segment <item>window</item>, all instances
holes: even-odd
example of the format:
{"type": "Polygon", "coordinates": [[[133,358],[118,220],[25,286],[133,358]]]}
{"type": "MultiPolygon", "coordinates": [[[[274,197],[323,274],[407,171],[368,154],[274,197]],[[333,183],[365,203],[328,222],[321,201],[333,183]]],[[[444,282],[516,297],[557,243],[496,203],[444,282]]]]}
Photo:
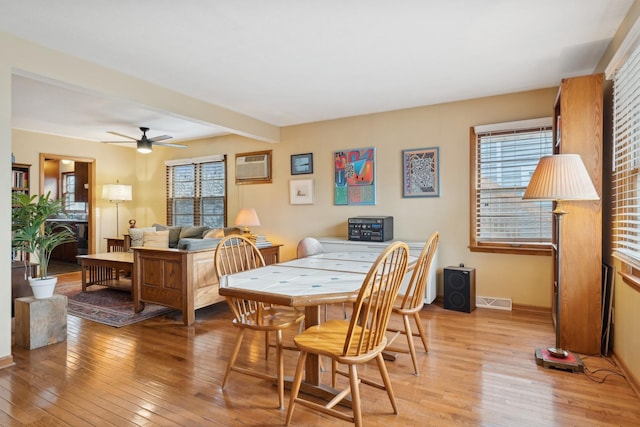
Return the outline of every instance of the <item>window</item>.
{"type": "Polygon", "coordinates": [[[471,173],[471,235],[470,250],[475,251],[537,254],[550,254],[549,246],[552,236],[552,207],[550,201],[523,201],[522,197],[539,160],[543,156],[553,154],[551,118],[491,125],[477,126],[471,130],[471,152],[473,169],[471,173]]]}
{"type": "Polygon", "coordinates": [[[226,223],[226,156],[211,156],[203,158],[179,160],[166,162],[167,191],[167,223],[175,226],[186,225],[206,226],[213,228],[224,227],[226,223]]]}
{"type": "Polygon", "coordinates": [[[86,203],[82,202],[76,202],[75,199],[75,174],[71,172],[63,172],[62,175],[62,190],[63,210],[66,212],[86,212],[86,203]]]}
{"type": "MultiPolygon", "coordinates": [[[[612,191],[613,200],[612,223],[612,234],[613,254],[626,263],[628,267],[636,269],[640,268],[640,198],[639,190],[640,170],[640,48],[636,48],[620,68],[614,73],[613,100],[613,162],[612,191]]],[[[635,276],[638,273],[630,269],[631,275],[635,276]]]]}

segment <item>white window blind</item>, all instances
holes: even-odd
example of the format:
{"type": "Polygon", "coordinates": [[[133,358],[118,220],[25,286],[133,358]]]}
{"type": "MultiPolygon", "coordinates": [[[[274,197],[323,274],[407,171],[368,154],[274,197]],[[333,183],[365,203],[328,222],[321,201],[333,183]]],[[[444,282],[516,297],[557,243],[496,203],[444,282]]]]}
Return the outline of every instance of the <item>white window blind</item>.
{"type": "Polygon", "coordinates": [[[613,205],[613,226],[612,235],[614,255],[632,263],[636,266],[640,266],[640,196],[639,192],[640,152],[640,48],[635,48],[624,64],[615,73],[614,80],[613,167],[612,185],[613,205]]]}
{"type": "Polygon", "coordinates": [[[472,224],[475,241],[472,246],[499,244],[510,246],[547,243],[551,241],[552,228],[551,201],[523,201],[522,197],[540,158],[553,152],[550,119],[546,119],[535,127],[513,127],[508,124],[476,127],[474,152],[475,171],[472,208],[474,220],[472,224]]]}

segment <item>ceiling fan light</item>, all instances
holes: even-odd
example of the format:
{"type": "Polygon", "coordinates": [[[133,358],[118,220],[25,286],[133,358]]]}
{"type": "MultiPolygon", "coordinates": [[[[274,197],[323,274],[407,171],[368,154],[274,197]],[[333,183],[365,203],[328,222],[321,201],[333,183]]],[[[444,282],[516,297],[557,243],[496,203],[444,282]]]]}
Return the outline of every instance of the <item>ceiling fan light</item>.
{"type": "Polygon", "coordinates": [[[147,140],[139,140],[137,146],[137,151],[140,153],[147,154],[152,152],[152,143],[147,140]]]}

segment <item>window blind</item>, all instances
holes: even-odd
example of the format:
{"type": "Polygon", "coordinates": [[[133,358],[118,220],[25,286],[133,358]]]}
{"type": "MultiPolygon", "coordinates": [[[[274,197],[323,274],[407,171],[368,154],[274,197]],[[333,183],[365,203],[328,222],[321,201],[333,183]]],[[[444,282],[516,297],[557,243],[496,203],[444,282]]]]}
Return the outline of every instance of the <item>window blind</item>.
{"type": "Polygon", "coordinates": [[[639,187],[640,151],[640,48],[636,48],[623,65],[615,72],[614,79],[613,102],[614,113],[612,194],[613,198],[612,227],[612,239],[614,255],[632,263],[636,266],[640,266],[640,200],[639,187]]]}
{"type": "Polygon", "coordinates": [[[168,223],[175,226],[186,225],[194,225],[207,226],[213,228],[224,227],[226,223],[226,176],[225,157],[221,155],[221,160],[212,161],[212,156],[204,158],[179,160],[166,162],[167,218],[168,223]]]}
{"type": "Polygon", "coordinates": [[[501,242],[507,244],[546,243],[551,241],[552,228],[551,201],[523,201],[522,197],[541,156],[553,154],[551,126],[541,125],[536,127],[501,130],[494,125],[490,131],[476,133],[475,144],[475,198],[473,207],[475,214],[474,228],[476,243],[501,242]]]}

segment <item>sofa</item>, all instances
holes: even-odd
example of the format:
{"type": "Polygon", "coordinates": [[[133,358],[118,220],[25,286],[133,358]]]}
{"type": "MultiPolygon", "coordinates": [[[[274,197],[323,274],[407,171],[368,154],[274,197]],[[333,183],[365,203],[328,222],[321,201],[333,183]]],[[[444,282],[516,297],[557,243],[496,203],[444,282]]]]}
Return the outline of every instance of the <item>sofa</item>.
{"type": "Polygon", "coordinates": [[[218,242],[221,238],[231,234],[240,234],[241,230],[236,227],[214,228],[203,226],[170,226],[159,224],[154,224],[150,227],[134,228],[129,228],[130,247],[138,246],[146,246],[161,247],[165,245],[163,241],[166,234],[166,247],[171,248],[190,250],[207,249],[215,248],[218,242]],[[155,238],[153,244],[145,243],[145,233],[149,236],[157,237],[161,236],[163,239],[155,238]]]}

